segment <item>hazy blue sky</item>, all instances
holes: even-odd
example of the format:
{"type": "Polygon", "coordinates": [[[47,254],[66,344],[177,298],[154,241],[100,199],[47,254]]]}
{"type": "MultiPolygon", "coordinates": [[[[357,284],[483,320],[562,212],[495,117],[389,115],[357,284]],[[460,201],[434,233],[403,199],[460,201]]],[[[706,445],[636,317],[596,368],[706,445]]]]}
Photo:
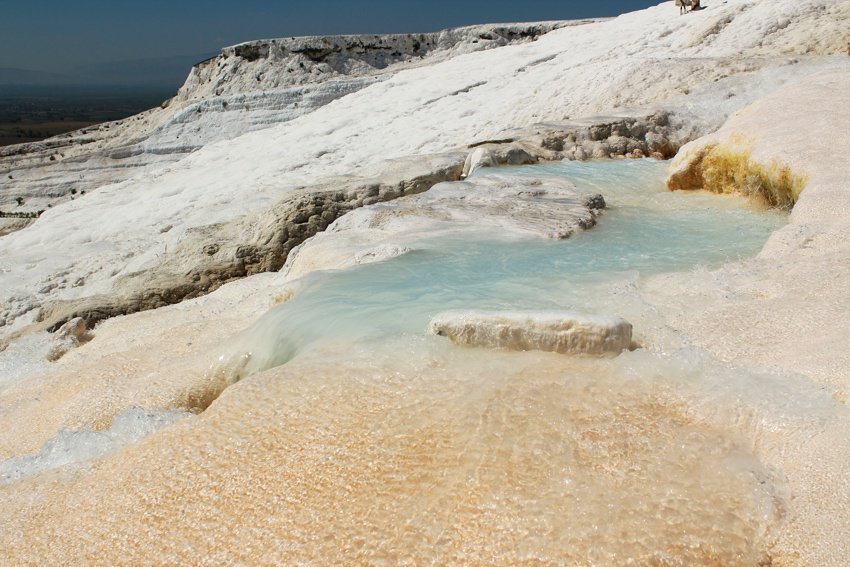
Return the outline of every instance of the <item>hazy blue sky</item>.
{"type": "Polygon", "coordinates": [[[217,50],[221,47],[247,40],[297,35],[431,31],[463,24],[551,19],[565,19],[613,15],[657,4],[658,0],[261,0],[0,0],[0,66],[60,72],[72,66],[95,64],[110,61],[200,54],[217,50]]]}

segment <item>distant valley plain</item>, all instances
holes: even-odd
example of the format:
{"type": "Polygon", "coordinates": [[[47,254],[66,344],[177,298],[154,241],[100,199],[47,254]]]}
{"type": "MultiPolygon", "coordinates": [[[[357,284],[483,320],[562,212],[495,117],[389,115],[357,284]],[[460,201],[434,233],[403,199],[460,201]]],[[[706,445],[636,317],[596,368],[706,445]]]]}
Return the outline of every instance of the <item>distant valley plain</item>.
{"type": "Polygon", "coordinates": [[[158,105],[174,94],[174,90],[159,86],[155,87],[125,86],[116,87],[104,86],[4,86],[0,87],[0,146],[32,142],[100,123],[122,119],[158,105]]]}

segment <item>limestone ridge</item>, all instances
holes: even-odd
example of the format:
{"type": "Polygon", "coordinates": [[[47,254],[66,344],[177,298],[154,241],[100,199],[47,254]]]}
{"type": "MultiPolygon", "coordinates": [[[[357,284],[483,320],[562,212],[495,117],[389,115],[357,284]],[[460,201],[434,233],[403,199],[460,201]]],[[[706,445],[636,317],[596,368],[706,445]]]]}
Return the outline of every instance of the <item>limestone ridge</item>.
{"type": "Polygon", "coordinates": [[[268,209],[221,225],[212,225],[191,232],[178,248],[169,254],[160,269],[131,274],[121,278],[111,294],[89,296],[76,300],[45,304],[37,317],[35,328],[54,330],[73,317],[82,317],[91,325],[106,318],[160,307],[209,293],[228,281],[257,273],[280,270],[293,248],[324,229],[340,216],[359,207],[426,191],[436,183],[459,178],[464,154],[445,154],[400,161],[387,165],[385,176],[373,178],[341,178],[292,193],[268,209]]]}
{"type": "MultiPolygon", "coordinates": [[[[154,109],[123,120],[101,124],[41,141],[0,148],[0,210],[37,211],[128,178],[145,168],[174,162],[203,146],[291,120],[385,78],[402,69],[439,62],[460,54],[500,47],[517,42],[532,41],[554,29],[584,23],[577,21],[472,26],[433,33],[388,35],[312,36],[253,41],[224,48],[219,55],[195,65],[176,96],[154,109]],[[19,196],[25,205],[16,207],[19,196]]],[[[7,231],[20,228],[22,223],[14,223],[7,231]]]]}
{"type": "Polygon", "coordinates": [[[366,76],[375,74],[400,63],[413,64],[427,57],[438,55],[447,58],[458,54],[504,46],[514,42],[532,40],[554,29],[581,22],[543,22],[539,23],[471,26],[432,33],[373,35],[312,36],[250,41],[222,49],[220,55],[196,64],[174,100],[184,100],[242,93],[255,90],[270,90],[312,83],[321,83],[343,76],[366,76]]]}

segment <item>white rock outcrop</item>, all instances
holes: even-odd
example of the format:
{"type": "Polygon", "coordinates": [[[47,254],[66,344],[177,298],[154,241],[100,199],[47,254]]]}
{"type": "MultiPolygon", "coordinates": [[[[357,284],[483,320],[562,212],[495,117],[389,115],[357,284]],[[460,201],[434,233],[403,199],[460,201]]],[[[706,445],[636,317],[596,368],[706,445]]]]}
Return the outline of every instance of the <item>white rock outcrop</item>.
{"type": "Polygon", "coordinates": [[[174,162],[204,146],[291,121],[333,101],[384,80],[401,70],[430,65],[465,54],[531,41],[553,30],[586,22],[545,22],[473,26],[422,34],[315,36],[257,40],[223,48],[219,55],[196,64],[175,96],[158,107],[123,120],[92,126],[43,141],[0,148],[0,211],[36,212],[72,199],[77,201],[102,186],[122,181],[149,169],[157,169],[174,162]],[[24,206],[18,206],[14,199],[23,198],[24,206]]]}
{"type": "Polygon", "coordinates": [[[581,192],[565,178],[553,176],[540,178],[492,172],[458,181],[438,183],[427,192],[362,207],[343,216],[329,226],[326,231],[305,242],[291,252],[283,269],[288,279],[295,279],[317,270],[341,269],[362,263],[364,259],[379,260],[422,247],[424,241],[449,235],[468,237],[484,237],[496,235],[503,239],[540,238],[566,239],[576,232],[594,227],[606,203],[601,195],[581,192]]]}
{"type": "Polygon", "coordinates": [[[568,354],[588,354],[592,355],[617,354],[630,348],[632,341],[632,325],[620,317],[612,316],[594,316],[554,311],[507,312],[503,311],[448,311],[436,315],[430,322],[429,333],[446,337],[459,345],[498,348],[521,351],[538,350],[568,354]]]}

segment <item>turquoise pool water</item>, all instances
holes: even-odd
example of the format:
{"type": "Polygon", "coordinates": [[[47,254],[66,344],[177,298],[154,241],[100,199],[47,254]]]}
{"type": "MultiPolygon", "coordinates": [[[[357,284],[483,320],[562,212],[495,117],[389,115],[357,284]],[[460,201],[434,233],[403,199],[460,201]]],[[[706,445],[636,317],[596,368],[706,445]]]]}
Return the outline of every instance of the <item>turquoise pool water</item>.
{"type": "Polygon", "coordinates": [[[739,198],[701,193],[667,192],[664,186],[667,163],[650,160],[568,162],[498,169],[499,173],[528,176],[565,175],[581,189],[604,194],[608,207],[595,227],[565,240],[500,238],[483,232],[480,238],[438,235],[416,241],[412,252],[396,258],[341,271],[313,273],[305,278],[294,299],[271,310],[248,331],[256,360],[252,363],[268,368],[285,362],[306,346],[325,339],[368,340],[401,333],[424,334],[431,316],[448,309],[562,309],[584,313],[629,314],[634,287],[646,276],[704,266],[710,268],[757,252],[771,233],[787,221],[784,214],[760,209],[739,198]]]}

